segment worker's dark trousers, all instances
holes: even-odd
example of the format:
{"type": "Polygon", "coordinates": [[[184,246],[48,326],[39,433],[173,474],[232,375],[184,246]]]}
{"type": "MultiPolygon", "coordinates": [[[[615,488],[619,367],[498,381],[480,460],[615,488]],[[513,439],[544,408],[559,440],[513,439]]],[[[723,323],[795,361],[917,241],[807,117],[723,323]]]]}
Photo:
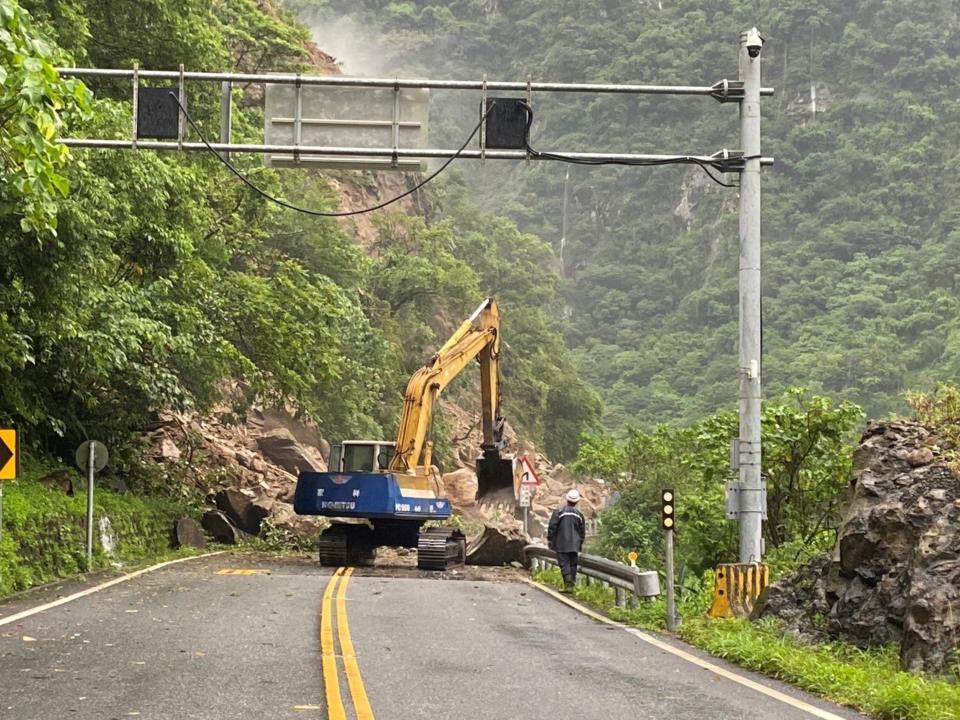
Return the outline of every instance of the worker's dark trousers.
{"type": "Polygon", "coordinates": [[[578,566],[578,552],[557,552],[558,563],[565,583],[575,583],[576,577],[578,566]]]}

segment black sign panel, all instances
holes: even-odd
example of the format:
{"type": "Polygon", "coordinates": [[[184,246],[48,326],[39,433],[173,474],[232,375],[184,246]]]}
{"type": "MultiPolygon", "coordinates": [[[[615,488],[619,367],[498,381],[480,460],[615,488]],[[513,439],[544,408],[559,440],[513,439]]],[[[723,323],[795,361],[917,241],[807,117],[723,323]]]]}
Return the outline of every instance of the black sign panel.
{"type": "MultiPolygon", "coordinates": [[[[178,93],[178,88],[165,88],[139,87],[138,92],[137,125],[137,137],[155,139],[177,139],[179,130],[179,108],[175,99],[170,93],[178,93]]],[[[186,97],[182,103],[186,108],[186,97]]]]}
{"type": "Polygon", "coordinates": [[[529,114],[525,100],[514,98],[489,98],[485,109],[487,113],[485,121],[485,148],[490,149],[507,149],[522,150],[526,149],[529,114]]]}

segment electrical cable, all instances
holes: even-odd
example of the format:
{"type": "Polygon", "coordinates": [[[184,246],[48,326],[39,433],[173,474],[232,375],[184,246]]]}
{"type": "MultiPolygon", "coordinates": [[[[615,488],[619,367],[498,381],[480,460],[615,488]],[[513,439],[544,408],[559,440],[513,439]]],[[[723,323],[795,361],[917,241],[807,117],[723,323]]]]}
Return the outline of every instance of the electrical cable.
{"type": "Polygon", "coordinates": [[[527,110],[527,121],[525,135],[525,150],[536,158],[543,158],[573,164],[596,166],[609,165],[636,166],[661,166],[677,164],[693,164],[701,168],[711,180],[723,187],[734,188],[739,186],[733,183],[726,183],[711,172],[712,165],[697,158],[689,156],[678,156],[656,160],[595,160],[579,158],[537,150],[530,145],[530,132],[533,121],[533,109],[526,101],[519,102],[527,110]]]}
{"type": "Polygon", "coordinates": [[[358,210],[338,212],[325,212],[300,207],[271,195],[256,185],[219,152],[213,148],[174,92],[169,92],[170,96],[176,103],[186,119],[206,147],[219,161],[248,187],[266,200],[288,209],[308,215],[322,217],[346,217],[364,214],[384,208],[418,191],[443,172],[455,160],[459,157],[477,134],[495,103],[491,104],[460,148],[435,171],[412,188],[399,195],[373,206],[358,210]]]}

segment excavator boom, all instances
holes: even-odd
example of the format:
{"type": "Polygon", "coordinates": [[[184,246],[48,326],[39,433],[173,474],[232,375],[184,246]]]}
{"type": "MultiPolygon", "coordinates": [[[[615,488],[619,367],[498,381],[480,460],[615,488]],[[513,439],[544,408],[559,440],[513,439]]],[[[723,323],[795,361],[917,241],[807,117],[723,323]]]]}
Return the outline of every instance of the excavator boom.
{"type": "Polygon", "coordinates": [[[396,442],[370,441],[344,441],[326,472],[300,472],[293,502],[297,514],[326,516],[335,519],[319,538],[320,564],[331,566],[369,562],[380,545],[416,547],[418,568],[438,571],[466,561],[465,537],[455,526],[433,526],[431,522],[449,520],[451,513],[450,501],[441,496],[438,471],[432,465],[432,444],[428,439],[434,404],[442,390],[471,362],[478,359],[481,371],[482,426],[483,430],[482,455],[478,460],[478,501],[514,502],[514,476],[512,460],[502,456],[504,421],[500,414],[500,317],[495,301],[488,297],[408,383],[396,442]]]}
{"type": "Polygon", "coordinates": [[[500,318],[498,306],[493,298],[487,298],[425,365],[416,372],[407,385],[394,455],[388,468],[392,471],[426,477],[431,464],[431,444],[427,441],[434,405],[440,393],[473,360],[478,360],[481,372],[482,431],[483,435],[482,454],[478,461],[478,501],[493,495],[504,501],[508,493],[513,500],[514,476],[512,460],[501,457],[504,421],[500,413],[500,318]]]}

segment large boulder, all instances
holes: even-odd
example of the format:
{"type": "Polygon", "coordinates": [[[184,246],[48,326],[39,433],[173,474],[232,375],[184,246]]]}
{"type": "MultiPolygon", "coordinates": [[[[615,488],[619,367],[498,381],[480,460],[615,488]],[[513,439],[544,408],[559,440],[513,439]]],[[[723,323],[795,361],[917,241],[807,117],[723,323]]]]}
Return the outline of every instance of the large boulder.
{"type": "Polygon", "coordinates": [[[259,495],[253,490],[245,488],[241,489],[231,487],[218,491],[215,497],[215,504],[237,528],[251,535],[259,535],[263,519],[269,515],[272,506],[275,501],[267,495],[259,495]]]}
{"type": "Polygon", "coordinates": [[[284,502],[274,502],[271,508],[268,521],[273,527],[296,545],[306,548],[312,547],[318,538],[321,528],[314,518],[295,514],[292,504],[284,502]]]}
{"type": "Polygon", "coordinates": [[[178,548],[186,546],[202,548],[206,547],[206,540],[201,525],[193,519],[189,517],[183,517],[174,522],[173,535],[173,543],[174,547],[178,548]]]}
{"type": "Polygon", "coordinates": [[[509,525],[504,522],[497,525],[486,524],[483,533],[469,543],[467,549],[467,565],[499,566],[523,561],[523,551],[529,540],[518,525],[509,525]]]}
{"type": "Polygon", "coordinates": [[[852,493],[838,530],[838,538],[832,556],[815,561],[809,569],[772,585],[757,607],[756,614],[779,617],[799,633],[822,633],[840,637],[865,647],[899,643],[902,667],[912,671],[946,672],[960,645],[960,537],[960,480],[941,454],[953,445],[931,428],[909,422],[871,422],[855,454],[852,493]]]}
{"type": "Polygon", "coordinates": [[[449,499],[455,508],[463,508],[475,505],[478,485],[477,476],[473,470],[465,467],[443,475],[442,481],[443,485],[443,495],[449,499]]]}
{"type": "Polygon", "coordinates": [[[257,438],[257,448],[268,460],[295,475],[302,471],[326,471],[326,466],[319,448],[309,446],[299,443],[291,431],[286,428],[276,428],[257,438]]]}
{"type": "Polygon", "coordinates": [[[160,438],[157,450],[157,455],[158,459],[164,462],[178,462],[181,458],[182,454],[179,448],[171,438],[164,436],[160,438]]]}
{"type": "Polygon", "coordinates": [[[226,544],[235,545],[239,543],[243,536],[241,531],[231,524],[225,514],[217,510],[208,510],[202,517],[202,528],[213,537],[215,541],[226,544]]]}

